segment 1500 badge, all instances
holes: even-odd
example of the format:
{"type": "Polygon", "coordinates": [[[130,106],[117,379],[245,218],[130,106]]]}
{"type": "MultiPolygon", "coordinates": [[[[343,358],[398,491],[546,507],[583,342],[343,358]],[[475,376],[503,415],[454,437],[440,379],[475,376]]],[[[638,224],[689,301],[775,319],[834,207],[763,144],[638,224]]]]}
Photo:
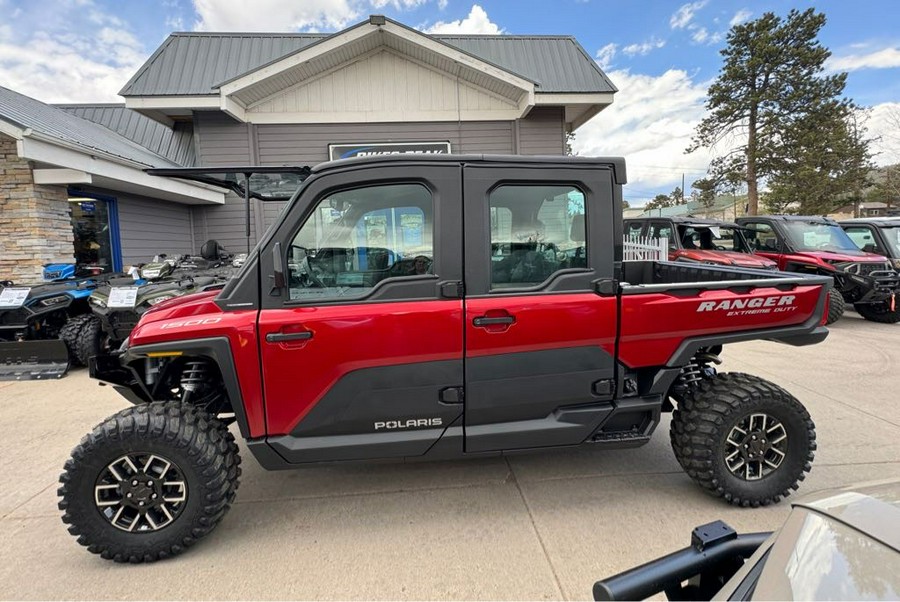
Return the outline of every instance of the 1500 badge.
{"type": "Polygon", "coordinates": [[[214,324],[219,322],[223,319],[220,316],[215,318],[208,318],[194,319],[172,322],[168,322],[160,325],[159,329],[170,329],[190,326],[194,326],[214,324]]]}
{"type": "Polygon", "coordinates": [[[434,426],[442,426],[442,418],[422,418],[420,419],[394,420],[374,422],[375,431],[385,429],[389,430],[398,429],[404,429],[434,426]]]}

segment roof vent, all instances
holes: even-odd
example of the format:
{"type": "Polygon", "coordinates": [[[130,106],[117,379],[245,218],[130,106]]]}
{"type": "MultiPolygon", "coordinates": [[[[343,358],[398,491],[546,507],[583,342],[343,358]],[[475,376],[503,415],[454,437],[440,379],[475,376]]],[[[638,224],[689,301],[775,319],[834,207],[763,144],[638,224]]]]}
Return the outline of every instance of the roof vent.
{"type": "Polygon", "coordinates": [[[386,19],[384,15],[370,15],[369,19],[369,23],[376,26],[382,26],[386,24],[386,19]]]}

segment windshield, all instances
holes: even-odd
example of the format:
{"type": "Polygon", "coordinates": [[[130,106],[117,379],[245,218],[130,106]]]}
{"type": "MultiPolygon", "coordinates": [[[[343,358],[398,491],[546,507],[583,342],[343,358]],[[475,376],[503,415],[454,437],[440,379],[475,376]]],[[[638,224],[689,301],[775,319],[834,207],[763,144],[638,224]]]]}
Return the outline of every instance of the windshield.
{"type": "Polygon", "coordinates": [[[900,257],[900,226],[892,226],[888,227],[882,228],[883,237],[893,252],[893,257],[900,257]]]}
{"type": "Polygon", "coordinates": [[[691,226],[678,226],[683,249],[693,249],[746,252],[747,245],[740,230],[735,228],[724,226],[711,226],[707,227],[691,226]]]}
{"type": "Polygon", "coordinates": [[[859,249],[839,225],[827,223],[784,220],[784,224],[787,235],[792,245],[799,251],[818,251],[849,252],[853,254],[859,254],[859,249]]]}

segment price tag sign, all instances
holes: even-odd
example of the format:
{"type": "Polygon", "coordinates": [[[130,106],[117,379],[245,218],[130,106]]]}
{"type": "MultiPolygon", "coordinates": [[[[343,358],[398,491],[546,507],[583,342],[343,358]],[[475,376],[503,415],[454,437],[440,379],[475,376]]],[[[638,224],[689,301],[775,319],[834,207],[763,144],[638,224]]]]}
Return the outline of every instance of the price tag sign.
{"type": "Polygon", "coordinates": [[[30,291],[30,288],[4,288],[0,293],[0,308],[17,308],[22,306],[26,300],[30,291]]]}
{"type": "Polygon", "coordinates": [[[110,308],[135,308],[138,287],[112,287],[108,300],[107,305],[110,308]]]}

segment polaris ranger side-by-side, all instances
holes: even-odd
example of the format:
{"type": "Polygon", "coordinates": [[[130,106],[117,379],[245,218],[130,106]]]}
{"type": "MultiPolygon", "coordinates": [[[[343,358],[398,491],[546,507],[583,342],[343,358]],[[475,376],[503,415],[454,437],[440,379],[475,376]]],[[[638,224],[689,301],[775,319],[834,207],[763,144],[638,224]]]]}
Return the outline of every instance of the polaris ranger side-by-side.
{"type": "Polygon", "coordinates": [[[777,264],[767,258],[753,254],[744,236],[744,229],[735,223],[721,220],[686,217],[650,217],[625,219],[625,237],[630,238],[668,239],[669,249],[669,260],[770,270],[777,270],[777,264]]]}
{"type": "Polygon", "coordinates": [[[831,293],[827,323],[831,324],[840,318],[847,303],[851,303],[856,311],[866,320],[885,323],[900,322],[900,308],[896,298],[900,290],[900,275],[886,257],[859,249],[835,220],[826,217],[773,215],[769,216],[749,216],[738,218],[738,223],[749,228],[747,238],[756,253],[777,262],[779,269],[790,272],[819,274],[833,276],[835,284],[831,293]]]}
{"type": "Polygon", "coordinates": [[[648,442],[663,413],[675,410],[670,434],[676,458],[691,478],[711,494],[741,506],[767,505],[791,493],[809,470],[816,446],[814,423],[799,401],[779,386],[748,374],[716,372],[723,344],[760,338],[802,346],[822,341],[830,278],[669,261],[622,263],[621,197],[626,168],[622,159],[406,155],[342,160],[316,166],[226,288],[168,300],[147,310],[122,349],[91,358],[90,375],[114,387],[134,405],[102,421],[73,451],[60,478],[60,508],[71,533],[90,551],[119,562],[153,561],[180,553],[214,529],[234,500],[240,476],[238,449],[227,425],[233,421],[256,459],[267,469],[289,469],[317,463],[377,459],[445,459],[584,445],[602,448],[638,447],[648,442]]]}

